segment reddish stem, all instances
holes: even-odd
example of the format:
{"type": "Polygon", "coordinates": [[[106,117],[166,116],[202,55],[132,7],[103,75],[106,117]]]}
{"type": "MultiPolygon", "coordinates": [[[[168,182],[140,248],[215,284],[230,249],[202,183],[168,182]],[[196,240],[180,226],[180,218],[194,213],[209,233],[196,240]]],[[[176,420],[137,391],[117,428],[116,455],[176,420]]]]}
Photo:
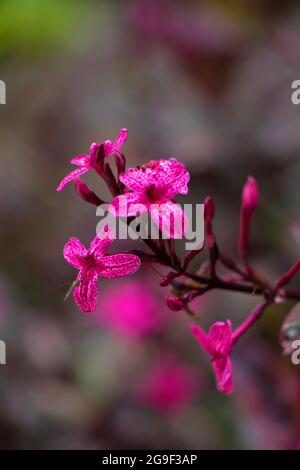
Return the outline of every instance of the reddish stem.
{"type": "Polygon", "coordinates": [[[267,302],[259,304],[255,307],[246,319],[237,327],[232,336],[232,344],[235,344],[241,336],[245,334],[257,320],[261,317],[268,305],[270,305],[271,301],[267,301],[267,302]]]}
{"type": "Polygon", "coordinates": [[[275,288],[275,290],[277,290],[281,288],[291,281],[290,280],[297,274],[297,273],[300,269],[300,257],[292,266],[288,271],[281,276],[279,278],[276,283],[275,288]]]}

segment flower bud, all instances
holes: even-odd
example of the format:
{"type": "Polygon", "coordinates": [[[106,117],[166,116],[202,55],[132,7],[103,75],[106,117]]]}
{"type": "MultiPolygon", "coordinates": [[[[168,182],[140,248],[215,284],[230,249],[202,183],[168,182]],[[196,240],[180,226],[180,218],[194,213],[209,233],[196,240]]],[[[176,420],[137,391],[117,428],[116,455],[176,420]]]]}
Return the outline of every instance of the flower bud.
{"type": "Polygon", "coordinates": [[[175,296],[167,296],[165,300],[168,307],[171,311],[179,311],[183,308],[184,304],[183,300],[175,296]]]}
{"type": "Polygon", "coordinates": [[[245,185],[244,186],[242,193],[242,210],[246,210],[252,214],[258,205],[259,201],[259,192],[257,183],[255,178],[251,176],[249,176],[245,185]]]}
{"type": "Polygon", "coordinates": [[[244,257],[247,255],[248,249],[249,233],[250,231],[251,219],[259,201],[259,192],[257,183],[254,177],[249,176],[245,185],[242,192],[242,196],[240,218],[240,224],[239,247],[240,256],[244,257]]]}

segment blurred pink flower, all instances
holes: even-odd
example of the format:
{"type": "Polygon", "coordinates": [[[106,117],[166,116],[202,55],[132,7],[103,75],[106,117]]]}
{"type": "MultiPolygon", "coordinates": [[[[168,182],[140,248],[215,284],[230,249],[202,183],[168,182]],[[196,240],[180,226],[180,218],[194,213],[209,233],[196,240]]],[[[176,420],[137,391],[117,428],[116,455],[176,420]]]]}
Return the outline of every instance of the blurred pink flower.
{"type": "Polygon", "coordinates": [[[138,270],[140,266],[140,260],[137,256],[128,254],[114,254],[105,256],[105,252],[115,238],[113,231],[106,225],[107,230],[103,229],[101,233],[94,239],[87,250],[77,238],[71,237],[64,248],[64,256],[68,263],[80,270],[77,279],[78,285],[73,290],[73,296],[76,303],[81,310],[88,313],[95,311],[97,302],[98,284],[98,276],[111,279],[132,274],[138,270]]]}
{"type": "Polygon", "coordinates": [[[101,307],[99,306],[97,313],[97,319],[101,325],[108,327],[120,336],[129,339],[138,339],[150,334],[161,329],[163,323],[162,310],[154,293],[147,283],[139,281],[131,281],[119,282],[116,287],[106,290],[104,295],[101,300],[101,307]]]}
{"type": "Polygon", "coordinates": [[[195,399],[200,389],[201,385],[198,372],[184,364],[168,356],[164,356],[159,358],[150,371],[145,376],[143,381],[138,388],[138,398],[140,402],[149,406],[156,408],[161,411],[168,414],[173,414],[182,410],[191,402],[195,399]]]}
{"type": "Polygon", "coordinates": [[[217,322],[209,328],[209,334],[206,334],[200,326],[194,324],[189,327],[191,331],[201,346],[212,358],[212,365],[215,375],[218,390],[226,394],[230,394],[233,390],[232,377],[232,367],[230,357],[232,346],[232,332],[230,319],[225,322],[217,322]]]}
{"type": "Polygon", "coordinates": [[[152,161],[142,167],[130,168],[127,172],[120,175],[120,180],[126,187],[126,193],[113,199],[111,203],[117,214],[123,216],[135,215],[138,206],[140,214],[148,210],[152,217],[161,230],[171,225],[170,230],[171,237],[182,236],[182,225],[186,225],[184,213],[180,206],[172,201],[173,197],[178,194],[188,194],[188,189],[187,184],[190,178],[189,174],[184,165],[175,159],[171,158],[167,160],[152,161]],[[170,214],[173,214],[175,223],[170,224],[170,214]],[[175,226],[179,225],[179,229],[175,226]]]}
{"type": "MultiPolygon", "coordinates": [[[[83,174],[87,172],[93,168],[93,161],[95,161],[97,152],[101,144],[93,143],[90,148],[90,155],[79,155],[75,157],[71,160],[71,164],[79,166],[79,168],[71,172],[65,176],[59,185],[57,189],[58,192],[62,190],[66,185],[83,174]]],[[[126,141],[128,132],[127,129],[124,128],[120,130],[119,134],[116,139],[113,143],[109,140],[103,142],[105,152],[105,156],[110,156],[114,153],[119,151],[121,147],[126,141]]]]}

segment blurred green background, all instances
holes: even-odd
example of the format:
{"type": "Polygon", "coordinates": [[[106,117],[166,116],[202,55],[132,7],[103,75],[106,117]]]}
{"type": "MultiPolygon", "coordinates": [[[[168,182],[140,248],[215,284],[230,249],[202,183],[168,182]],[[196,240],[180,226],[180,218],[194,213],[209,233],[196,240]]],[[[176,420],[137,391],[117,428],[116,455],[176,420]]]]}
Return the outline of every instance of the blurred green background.
{"type": "MultiPolygon", "coordinates": [[[[276,306],[241,342],[233,353],[235,393],[229,398],[217,393],[208,360],[188,332],[184,313],[175,314],[164,307],[165,290],[158,287],[159,277],[147,266],[129,280],[104,282],[100,286],[99,309],[95,315],[87,316],[77,310],[71,298],[64,304],[64,296],[74,277],[74,271],[63,261],[62,248],[69,236],[77,236],[87,244],[95,234],[96,215],[94,209],[77,198],[71,186],[57,195],[56,186],[69,169],[69,158],[88,151],[90,143],[114,138],[122,126],[130,132],[124,150],[130,166],[173,155],[186,164],[191,174],[190,193],[185,201],[200,204],[209,193],[217,205],[216,230],[221,249],[235,256],[241,188],[249,174],[255,176],[261,188],[261,203],[253,226],[251,259],[272,281],[299,256],[300,108],[291,103],[291,82],[300,78],[300,7],[298,1],[260,0],[209,0],[205,1],[147,0],[100,1],[52,0],[1,0],[0,5],[0,79],[7,83],[7,105],[0,105],[0,141],[2,169],[0,175],[0,338],[7,344],[7,364],[0,367],[0,447],[12,449],[206,449],[292,449],[300,447],[299,367],[292,366],[289,357],[283,357],[278,339],[280,326],[291,305],[276,306]],[[141,301],[138,292],[142,292],[148,302],[141,301]]],[[[213,321],[231,318],[235,326],[244,318],[256,300],[243,295],[213,292],[194,305],[207,328],[213,321]]],[[[91,174],[85,180],[104,197],[106,188],[91,174]]]]}

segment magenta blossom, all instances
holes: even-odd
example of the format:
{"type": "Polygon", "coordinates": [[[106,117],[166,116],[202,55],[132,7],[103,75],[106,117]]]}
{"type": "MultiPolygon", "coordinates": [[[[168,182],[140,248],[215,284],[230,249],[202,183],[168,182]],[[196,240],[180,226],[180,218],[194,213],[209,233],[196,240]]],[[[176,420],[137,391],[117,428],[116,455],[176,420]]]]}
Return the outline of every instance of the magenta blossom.
{"type": "Polygon", "coordinates": [[[232,368],[230,356],[232,345],[232,332],[230,319],[225,322],[217,322],[209,328],[209,334],[206,334],[200,326],[194,324],[189,327],[191,331],[201,346],[212,358],[212,365],[215,375],[218,390],[226,394],[230,394],[233,390],[232,379],[232,368]]]}
{"type": "Polygon", "coordinates": [[[188,366],[174,358],[164,353],[153,365],[151,369],[146,374],[142,382],[138,387],[137,393],[137,397],[141,403],[153,407],[166,414],[176,414],[184,410],[196,397],[202,385],[198,374],[195,369],[188,366]]]}
{"type": "Polygon", "coordinates": [[[176,194],[188,194],[188,189],[187,184],[190,178],[189,174],[184,165],[175,159],[171,158],[167,160],[152,161],[144,166],[135,168],[130,168],[127,172],[120,175],[120,180],[125,186],[125,194],[117,197],[113,199],[112,205],[115,210],[117,215],[124,216],[131,216],[148,211],[159,228],[166,234],[166,227],[169,228],[169,233],[172,238],[181,237],[187,225],[184,213],[180,206],[174,203],[172,199],[176,194]]]}
{"type": "MultiPolygon", "coordinates": [[[[93,143],[90,148],[90,155],[79,155],[75,157],[71,160],[71,164],[75,165],[80,167],[66,175],[58,186],[57,191],[61,191],[66,185],[80,176],[93,168],[93,161],[95,161],[96,155],[99,148],[101,144],[93,143]]],[[[127,129],[124,128],[120,130],[119,134],[116,139],[113,143],[109,140],[103,142],[105,152],[105,156],[110,156],[119,151],[121,147],[126,141],[128,132],[127,129]]]]}
{"type": "Polygon", "coordinates": [[[81,310],[88,313],[96,310],[98,287],[98,276],[111,279],[120,277],[132,274],[138,270],[141,264],[139,259],[136,255],[124,254],[120,254],[104,255],[107,249],[115,238],[114,233],[108,227],[108,231],[104,229],[93,241],[87,250],[78,239],[73,237],[68,241],[64,248],[64,256],[68,263],[79,270],[77,281],[78,285],[73,289],[73,296],[76,303],[81,310]]]}
{"type": "Polygon", "coordinates": [[[161,330],[163,325],[163,313],[158,304],[158,300],[153,290],[147,282],[134,280],[123,280],[110,289],[108,288],[101,299],[101,303],[96,312],[96,320],[102,325],[110,329],[116,334],[124,339],[133,340],[143,339],[150,334],[161,330]]]}

